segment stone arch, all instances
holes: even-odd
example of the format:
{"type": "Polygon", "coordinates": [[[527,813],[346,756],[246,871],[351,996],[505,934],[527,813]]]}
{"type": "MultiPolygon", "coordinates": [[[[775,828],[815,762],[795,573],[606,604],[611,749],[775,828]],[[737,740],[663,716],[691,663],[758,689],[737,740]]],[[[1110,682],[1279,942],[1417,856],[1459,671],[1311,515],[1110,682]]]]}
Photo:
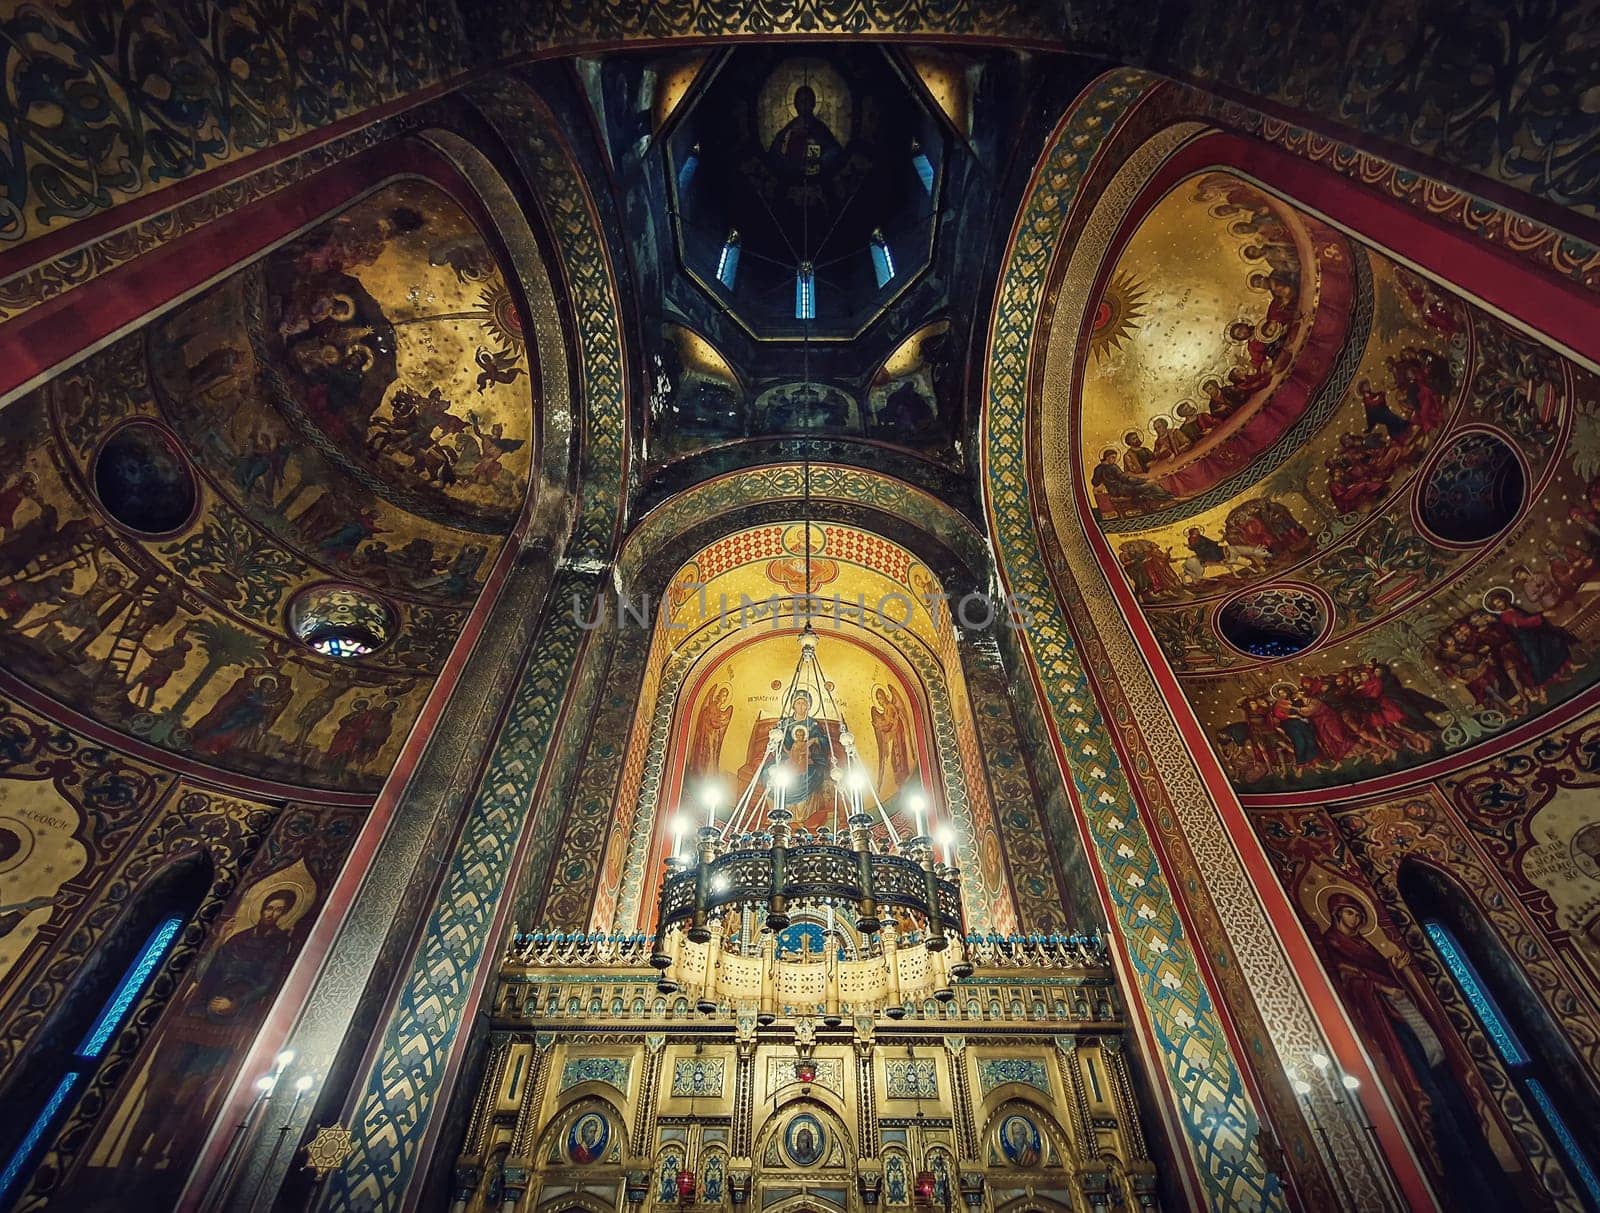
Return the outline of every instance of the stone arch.
{"type": "MultiPolygon", "coordinates": [[[[1043,609],[1014,647],[1050,724],[1057,762],[1082,815],[1101,897],[1119,936],[1123,984],[1146,1027],[1140,1039],[1191,1140],[1202,1141],[1200,1104],[1170,1049],[1155,1041],[1206,1037],[1241,1124],[1253,1126],[1268,1112],[1279,1138],[1294,1137],[1301,1157],[1319,1157],[1284,1080],[1284,1067],[1330,1042],[1346,1065],[1370,1080],[1358,1043],[1214,760],[1180,702],[1175,716],[1161,701],[1179,698],[1145,624],[1108,578],[1105,546],[1084,522],[1087,504],[1076,476],[1052,477],[1044,466],[1049,419],[1074,389],[1073,363],[1082,356],[1087,306],[1119,219],[1144,182],[1177,155],[1235,152],[1259,178],[1281,166],[1341,197],[1340,205],[1364,203],[1389,226],[1421,228],[1410,208],[1425,205],[1393,166],[1330,141],[1306,140],[1251,112],[1142,73],[1118,68],[1093,82],[1057,126],[1022,205],[997,291],[980,431],[985,501],[1004,587],[1043,609]],[[1274,1057],[1257,1071],[1243,1063],[1239,1036],[1264,1041],[1274,1057]],[[1116,734],[1096,706],[1096,689],[1115,698],[1116,734]],[[1175,870],[1189,883],[1181,916],[1170,882],[1175,870]],[[1051,490],[1067,496],[1060,510],[1039,508],[1051,490]],[[1188,930],[1205,938],[1209,956],[1195,951],[1188,930]]],[[[1349,1117],[1329,1127],[1336,1164],[1353,1185],[1381,1203],[1384,1184],[1362,1148],[1362,1127],[1349,1117]]],[[[1426,1205],[1432,1198],[1386,1105],[1372,1113],[1407,1200],[1426,1205]]],[[[1571,288],[1550,286],[1557,236],[1541,234],[1533,253],[1508,257],[1509,280],[1542,285],[1546,302],[1571,288]]],[[[1271,1208],[1282,1203],[1281,1188],[1249,1148],[1241,1179],[1271,1208]]],[[[1484,257],[1477,235],[1453,228],[1440,256],[1484,257]]],[[[1193,1198],[1224,1179],[1204,1160],[1184,1176],[1193,1198]]],[[[1494,211],[1482,230],[1499,234],[1520,221],[1494,211]]],[[[1548,328],[1582,350],[1585,338],[1569,325],[1548,328]]],[[[1434,197],[1460,197],[1447,187],[1429,182],[1434,197]]],[[[1305,1180],[1333,1191],[1325,1174],[1305,1180]]]]}

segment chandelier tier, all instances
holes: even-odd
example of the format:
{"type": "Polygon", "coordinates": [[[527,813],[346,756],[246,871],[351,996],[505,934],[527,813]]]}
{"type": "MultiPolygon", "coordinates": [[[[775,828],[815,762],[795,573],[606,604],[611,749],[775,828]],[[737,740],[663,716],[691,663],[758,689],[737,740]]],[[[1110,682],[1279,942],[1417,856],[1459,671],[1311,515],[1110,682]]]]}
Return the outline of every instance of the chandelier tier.
{"type": "MultiPolygon", "coordinates": [[[[931,953],[944,952],[955,938],[956,954],[944,968],[956,979],[973,972],[960,947],[965,929],[958,868],[951,863],[950,828],[934,829],[928,804],[919,793],[910,800],[915,832],[905,837],[878,796],[817,656],[817,635],[809,620],[810,596],[796,612],[808,618],[799,637],[800,654],[757,770],[728,814],[718,823],[718,797],[714,788],[704,794],[705,823],[693,831],[694,847],[683,847],[689,824],[680,816],[674,826],[675,845],[660,887],[657,926],[650,964],[662,972],[658,985],[664,993],[678,988],[667,972],[680,952],[671,937],[681,930],[694,945],[711,941],[715,917],[752,915],[774,937],[801,916],[824,924],[827,936],[842,942],[841,915],[859,940],[885,936],[895,949],[919,945],[931,953]],[[807,786],[825,754],[833,821],[812,831],[795,825],[790,806],[816,790],[807,786]],[[837,738],[812,715],[813,706],[828,710],[839,723],[837,738]],[[935,837],[941,840],[942,857],[935,856],[935,837]]],[[[806,534],[807,565],[811,546],[808,520],[806,534]]]]}

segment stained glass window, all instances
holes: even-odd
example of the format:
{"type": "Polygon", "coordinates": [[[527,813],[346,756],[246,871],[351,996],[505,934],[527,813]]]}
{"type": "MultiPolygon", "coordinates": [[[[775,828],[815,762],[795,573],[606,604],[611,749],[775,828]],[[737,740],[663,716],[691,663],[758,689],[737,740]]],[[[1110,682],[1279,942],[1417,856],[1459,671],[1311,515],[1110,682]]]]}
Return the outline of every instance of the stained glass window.
{"type": "Polygon", "coordinates": [[[1475,1015],[1505,1063],[1513,1080],[1534,1106],[1570,1166],[1570,1172],[1584,1188],[1591,1207],[1600,1207],[1600,1178],[1546,1086],[1536,1074],[1534,1060],[1524,1047],[1487,986],[1453,932],[1439,920],[1429,919],[1423,922],[1423,928],[1438,954],[1471,1006],[1475,1015]]]}
{"type": "Polygon", "coordinates": [[[0,1204],[4,1204],[26,1172],[45,1137],[68,1106],[71,1094],[86,1085],[106,1048],[149,983],[182,928],[184,918],[171,914],[157,925],[126,970],[79,1045],[68,1060],[64,1072],[0,1174],[0,1204]]]}
{"type": "Polygon", "coordinates": [[[935,175],[932,163],[918,141],[912,141],[912,158],[913,166],[924,189],[930,196],[933,192],[935,175]]]}
{"type": "Polygon", "coordinates": [[[796,284],[795,318],[799,320],[814,320],[816,316],[815,273],[812,263],[803,261],[797,271],[796,284]]]}
{"type": "Polygon", "coordinates": [[[736,282],[740,255],[740,238],[737,230],[730,230],[721,250],[717,270],[717,278],[726,289],[733,290],[736,282]]]}
{"type": "Polygon", "coordinates": [[[1507,1065],[1521,1065],[1529,1062],[1529,1057],[1449,929],[1436,919],[1424,922],[1425,931],[1458,985],[1472,1005],[1474,1012],[1507,1065]]]}
{"type": "Polygon", "coordinates": [[[881,289],[893,279],[896,271],[891,250],[881,229],[875,229],[872,234],[870,248],[877,286],[881,289]]]}
{"type": "Polygon", "coordinates": [[[1531,1101],[1538,1107],[1587,1194],[1591,1205],[1600,1207],[1600,1179],[1557,1109],[1544,1085],[1537,1078],[1529,1078],[1523,1084],[1531,1101]]]}
{"type": "Polygon", "coordinates": [[[700,155],[700,146],[697,142],[691,148],[689,153],[680,166],[677,181],[677,187],[680,195],[687,191],[698,167],[700,155]]]}
{"type": "Polygon", "coordinates": [[[79,1058],[93,1060],[99,1057],[171,945],[182,925],[182,918],[170,916],[160,923],[125,974],[76,1052],[79,1058]]]}
{"type": "Polygon", "coordinates": [[[393,610],[381,599],[362,588],[334,583],[309,586],[297,594],[290,604],[288,615],[291,630],[302,642],[325,656],[346,660],[365,656],[382,647],[393,635],[395,620],[393,610]]]}

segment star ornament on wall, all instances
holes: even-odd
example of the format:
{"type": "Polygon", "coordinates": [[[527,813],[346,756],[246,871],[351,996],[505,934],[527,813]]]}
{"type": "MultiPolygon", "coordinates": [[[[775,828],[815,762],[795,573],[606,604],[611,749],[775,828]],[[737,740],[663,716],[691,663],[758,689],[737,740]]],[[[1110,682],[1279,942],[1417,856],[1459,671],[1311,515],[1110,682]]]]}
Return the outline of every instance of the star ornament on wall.
{"type": "Polygon", "coordinates": [[[353,1141],[351,1131],[342,1125],[324,1125],[319,1127],[315,1136],[305,1147],[307,1169],[312,1169],[319,1184],[332,1171],[338,1169],[353,1152],[353,1141]]]}

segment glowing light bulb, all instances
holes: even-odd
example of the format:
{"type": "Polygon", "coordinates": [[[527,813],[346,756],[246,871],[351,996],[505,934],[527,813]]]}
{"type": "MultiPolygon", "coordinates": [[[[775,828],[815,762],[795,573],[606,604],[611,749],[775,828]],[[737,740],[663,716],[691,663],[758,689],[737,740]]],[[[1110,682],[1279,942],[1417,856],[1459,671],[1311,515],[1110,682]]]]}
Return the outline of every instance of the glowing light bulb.
{"type": "Polygon", "coordinates": [[[1330,1058],[1326,1055],[1320,1052],[1314,1052],[1310,1054],[1309,1061],[1320,1071],[1326,1071],[1331,1064],[1330,1058]]]}
{"type": "Polygon", "coordinates": [[[1360,1085],[1360,1081],[1356,1076],[1349,1074],[1345,1074],[1341,1076],[1341,1082],[1347,1090],[1353,1091],[1358,1089],[1360,1085]]]}
{"type": "Polygon", "coordinates": [[[773,767],[768,776],[768,782],[773,788],[783,789],[789,786],[792,779],[791,773],[786,767],[773,767]]]}
{"type": "Polygon", "coordinates": [[[260,1076],[256,1081],[255,1085],[257,1089],[263,1092],[268,1092],[272,1090],[275,1085],[276,1080],[274,1076],[269,1074],[260,1076]]]}
{"type": "Polygon", "coordinates": [[[708,782],[701,787],[700,798],[702,804],[709,808],[719,807],[721,800],[721,788],[715,783],[708,782]]]}
{"type": "Polygon", "coordinates": [[[1309,1083],[1301,1079],[1297,1078],[1292,1080],[1292,1087],[1295,1093],[1299,1096],[1305,1096],[1309,1095],[1312,1089],[1309,1083]]]}
{"type": "Polygon", "coordinates": [[[730,885],[730,878],[725,874],[719,874],[712,880],[711,885],[713,890],[720,893],[727,890],[730,885]]]}
{"type": "Polygon", "coordinates": [[[297,1092],[302,1094],[310,1089],[313,1084],[313,1079],[308,1075],[304,1075],[297,1079],[294,1085],[297,1092]]]}
{"type": "Polygon", "coordinates": [[[950,862],[951,851],[955,840],[955,831],[948,825],[943,825],[936,830],[936,840],[941,848],[943,855],[943,862],[948,866],[950,862]]]}
{"type": "Polygon", "coordinates": [[[282,1070],[292,1063],[296,1055],[293,1050],[283,1050],[276,1056],[275,1063],[277,1069],[282,1070]]]}

